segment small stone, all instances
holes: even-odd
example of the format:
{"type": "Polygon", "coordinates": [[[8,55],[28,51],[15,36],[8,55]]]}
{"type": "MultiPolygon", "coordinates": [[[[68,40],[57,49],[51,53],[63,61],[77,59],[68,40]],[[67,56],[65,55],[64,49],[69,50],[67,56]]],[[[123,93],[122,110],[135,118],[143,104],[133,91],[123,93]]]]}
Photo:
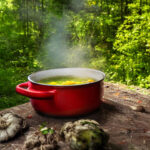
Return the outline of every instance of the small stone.
{"type": "Polygon", "coordinates": [[[149,130],[147,131],[145,132],[149,134],[150,134],[150,130],[149,130]]]}
{"type": "Polygon", "coordinates": [[[32,118],[32,115],[28,115],[27,118],[30,119],[32,118]]]}
{"type": "Polygon", "coordinates": [[[109,88],[109,85],[106,85],[103,87],[108,88],[109,88]]]}
{"type": "Polygon", "coordinates": [[[143,143],[144,144],[146,144],[146,140],[144,138],[143,143]]]}
{"type": "Polygon", "coordinates": [[[131,109],[138,112],[143,112],[144,111],[144,107],[140,105],[136,106],[130,106],[131,109]]]}
{"type": "Polygon", "coordinates": [[[146,130],[146,134],[149,138],[150,136],[150,130],[148,130],[147,132],[146,130]]]}

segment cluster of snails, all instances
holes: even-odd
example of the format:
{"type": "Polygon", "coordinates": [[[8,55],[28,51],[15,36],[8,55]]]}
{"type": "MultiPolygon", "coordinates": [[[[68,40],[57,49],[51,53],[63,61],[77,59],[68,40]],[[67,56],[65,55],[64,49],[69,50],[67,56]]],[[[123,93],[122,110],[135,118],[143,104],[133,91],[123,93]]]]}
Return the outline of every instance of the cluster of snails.
{"type": "Polygon", "coordinates": [[[109,136],[107,133],[102,130],[99,123],[93,120],[82,119],[74,122],[69,122],[65,123],[63,127],[61,128],[60,132],[56,132],[56,131],[51,134],[42,135],[40,131],[37,131],[27,136],[24,146],[25,149],[28,150],[93,150],[102,149],[106,146],[108,142],[109,136]]]}
{"type": "MultiPolygon", "coordinates": [[[[88,150],[88,149],[92,150],[103,149],[107,144],[109,139],[109,135],[105,132],[104,132],[99,123],[94,120],[82,119],[74,122],[68,122],[64,124],[60,131],[56,131],[50,128],[46,127],[29,134],[26,138],[26,140],[24,143],[23,149],[26,150],[78,150],[88,150]]],[[[13,113],[8,112],[0,115],[0,142],[4,142],[16,136],[21,131],[27,127],[27,123],[26,123],[25,119],[13,113]]]]}

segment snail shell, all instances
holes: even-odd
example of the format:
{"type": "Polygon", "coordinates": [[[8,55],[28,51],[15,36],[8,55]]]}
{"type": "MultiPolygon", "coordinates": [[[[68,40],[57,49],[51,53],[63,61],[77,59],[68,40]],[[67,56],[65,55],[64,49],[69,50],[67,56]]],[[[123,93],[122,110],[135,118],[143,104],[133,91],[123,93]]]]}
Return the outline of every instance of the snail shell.
{"type": "Polygon", "coordinates": [[[107,144],[109,139],[109,135],[102,130],[104,129],[101,128],[99,123],[94,120],[84,119],[79,120],[74,122],[69,122],[64,125],[61,129],[60,134],[69,145],[72,149],[77,150],[83,150],[88,149],[92,150],[103,149],[103,147],[107,144]]]}
{"type": "Polygon", "coordinates": [[[130,106],[131,109],[138,112],[143,112],[144,111],[144,107],[140,105],[136,106],[130,106]]]}
{"type": "Polygon", "coordinates": [[[8,112],[9,113],[1,114],[0,117],[0,142],[3,142],[9,140],[9,139],[14,137],[19,131],[21,131],[23,123],[25,126],[23,127],[27,126],[24,124],[25,120],[24,119],[20,117],[15,114],[8,112]]]}
{"type": "Polygon", "coordinates": [[[61,129],[60,134],[62,136],[68,141],[70,141],[72,136],[73,136],[79,132],[79,131],[89,129],[95,129],[95,127],[100,128],[100,124],[94,120],[84,119],[79,120],[74,122],[68,122],[65,124],[64,125],[61,129]]]}

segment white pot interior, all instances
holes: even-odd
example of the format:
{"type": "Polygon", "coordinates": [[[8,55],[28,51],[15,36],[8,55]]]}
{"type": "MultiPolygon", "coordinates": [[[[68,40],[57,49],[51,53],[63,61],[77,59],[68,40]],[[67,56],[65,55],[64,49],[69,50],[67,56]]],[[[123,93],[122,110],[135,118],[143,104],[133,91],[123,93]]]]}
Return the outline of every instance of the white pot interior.
{"type": "Polygon", "coordinates": [[[28,80],[32,82],[37,82],[44,79],[52,77],[61,76],[70,76],[84,78],[91,78],[97,81],[103,80],[105,78],[105,74],[102,72],[98,70],[91,69],[85,68],[60,68],[58,69],[53,69],[42,71],[37,72],[32,74],[28,76],[28,80]]]}

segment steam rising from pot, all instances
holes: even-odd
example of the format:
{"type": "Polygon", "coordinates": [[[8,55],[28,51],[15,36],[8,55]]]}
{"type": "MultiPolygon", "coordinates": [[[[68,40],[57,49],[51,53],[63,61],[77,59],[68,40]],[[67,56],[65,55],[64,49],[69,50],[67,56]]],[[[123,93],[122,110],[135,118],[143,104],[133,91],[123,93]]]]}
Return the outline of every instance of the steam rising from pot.
{"type": "MultiPolygon", "coordinates": [[[[50,68],[69,67],[88,67],[89,61],[89,49],[87,49],[87,47],[82,45],[82,44],[74,46],[71,45],[71,36],[69,32],[68,27],[69,24],[72,19],[73,18],[69,17],[69,11],[64,11],[62,16],[61,18],[55,15],[51,15],[51,20],[52,22],[50,23],[51,33],[50,37],[45,43],[45,47],[44,45],[43,50],[41,53],[40,58],[45,68],[50,68]],[[44,55],[42,54],[43,52],[44,50],[44,55]]],[[[72,9],[77,12],[78,11],[82,8],[83,2],[81,3],[77,0],[78,1],[73,0],[71,4],[72,4],[71,9],[72,9]],[[79,6],[80,3],[80,8],[79,6]]]]}

